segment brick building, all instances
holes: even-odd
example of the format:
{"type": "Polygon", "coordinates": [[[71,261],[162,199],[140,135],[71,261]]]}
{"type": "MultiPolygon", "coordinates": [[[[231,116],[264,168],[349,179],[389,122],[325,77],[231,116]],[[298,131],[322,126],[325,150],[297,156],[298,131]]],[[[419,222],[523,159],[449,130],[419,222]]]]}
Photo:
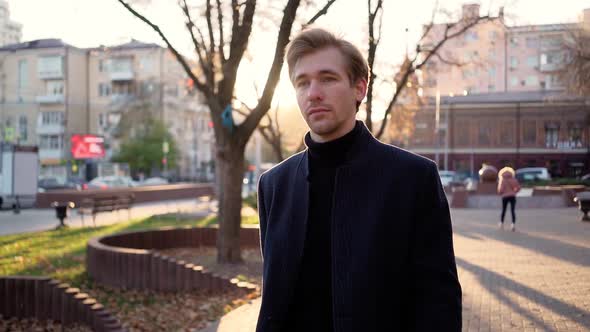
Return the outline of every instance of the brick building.
{"type": "Polygon", "coordinates": [[[428,98],[428,103],[416,112],[414,134],[405,148],[437,161],[441,168],[472,173],[477,172],[483,163],[501,167],[508,165],[517,168],[532,166],[545,166],[555,175],[576,176],[590,172],[590,135],[588,123],[590,119],[590,102],[582,98],[569,97],[560,92],[549,92],[533,91],[446,97],[442,97],[440,102],[438,142],[435,127],[436,100],[432,98],[428,98]]]}

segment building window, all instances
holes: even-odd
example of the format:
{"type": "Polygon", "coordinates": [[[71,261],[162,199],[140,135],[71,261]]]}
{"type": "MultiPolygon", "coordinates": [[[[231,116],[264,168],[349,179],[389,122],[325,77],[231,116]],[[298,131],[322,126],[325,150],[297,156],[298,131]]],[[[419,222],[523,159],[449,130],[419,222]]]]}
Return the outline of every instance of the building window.
{"type": "Polygon", "coordinates": [[[497,31],[489,31],[488,34],[489,38],[491,41],[495,41],[496,40],[498,36],[497,31]]]}
{"type": "Polygon", "coordinates": [[[570,125],[568,129],[568,138],[570,147],[576,148],[580,148],[583,146],[582,143],[582,128],[579,126],[574,125],[570,125]]]}
{"type": "Polygon", "coordinates": [[[553,123],[546,123],[545,126],[545,144],[547,148],[557,148],[559,135],[559,127],[557,124],[553,123]]]}
{"type": "Polygon", "coordinates": [[[511,46],[517,46],[518,44],[518,37],[514,36],[510,37],[510,42],[511,46]]]}
{"type": "Polygon", "coordinates": [[[491,143],[491,127],[489,122],[487,121],[483,121],[479,123],[478,140],[479,145],[490,145],[491,143]]]}
{"type": "Polygon", "coordinates": [[[43,149],[55,150],[59,150],[63,148],[63,137],[60,135],[40,135],[40,148],[43,149]]]}
{"type": "Polygon", "coordinates": [[[43,125],[49,125],[53,124],[62,125],[64,121],[64,112],[56,111],[52,111],[54,112],[42,112],[41,119],[42,126],[43,125]]]}
{"type": "Polygon", "coordinates": [[[527,58],[527,66],[533,68],[538,66],[538,57],[536,56],[530,56],[528,57],[527,58]]]}
{"type": "Polygon", "coordinates": [[[491,59],[495,59],[496,55],[496,51],[493,49],[489,49],[488,54],[488,58],[491,59]]]}
{"type": "Polygon", "coordinates": [[[494,84],[489,84],[488,86],[488,90],[489,92],[493,92],[496,91],[496,88],[494,84]]]}
{"type": "Polygon", "coordinates": [[[38,74],[40,78],[59,78],[63,76],[63,57],[59,55],[55,56],[44,56],[38,58],[38,74]]]}
{"type": "Polygon", "coordinates": [[[99,95],[100,96],[109,96],[111,93],[111,85],[107,83],[99,83],[98,89],[99,95]]]}
{"type": "Polygon", "coordinates": [[[514,142],[514,125],[513,121],[502,121],[502,126],[500,130],[500,144],[504,146],[511,146],[514,142]]]}
{"type": "Polygon", "coordinates": [[[496,68],[495,66],[491,66],[488,70],[488,73],[489,77],[494,78],[496,75],[496,68]]]}
{"type": "Polygon", "coordinates": [[[561,36],[548,36],[550,37],[545,37],[541,39],[540,43],[542,48],[561,48],[562,46],[563,40],[561,36]]]}
{"type": "Polygon", "coordinates": [[[526,85],[528,86],[535,87],[539,85],[538,77],[533,75],[526,77],[526,85]]]}
{"type": "Polygon", "coordinates": [[[22,102],[23,90],[27,89],[28,83],[28,64],[26,59],[21,59],[23,60],[19,60],[18,65],[18,89],[17,93],[19,102],[22,102]]]}
{"type": "Polygon", "coordinates": [[[523,121],[523,143],[531,145],[536,143],[536,121],[534,120],[525,120],[527,121],[523,121]]]}
{"type": "Polygon", "coordinates": [[[464,40],[467,42],[474,41],[478,40],[478,35],[477,31],[466,31],[464,35],[464,40]]]}
{"type": "Polygon", "coordinates": [[[105,118],[105,114],[103,113],[99,113],[98,116],[98,123],[100,128],[105,127],[106,123],[105,118]]]}
{"type": "Polygon", "coordinates": [[[510,66],[511,70],[513,68],[517,68],[518,66],[518,58],[514,56],[511,56],[510,59],[510,66]]]}
{"type": "Polygon", "coordinates": [[[469,128],[470,130],[469,122],[465,120],[461,120],[463,121],[457,121],[455,133],[456,133],[456,141],[458,145],[460,145],[465,146],[470,144],[469,137],[469,128]]]}
{"type": "Polygon", "coordinates": [[[49,95],[63,95],[64,93],[64,82],[62,81],[48,81],[46,87],[47,85],[47,89],[46,93],[49,95]]]}
{"type": "Polygon", "coordinates": [[[518,84],[518,78],[516,77],[511,77],[510,81],[510,85],[513,86],[517,86],[518,84]]]}
{"type": "Polygon", "coordinates": [[[26,115],[20,115],[19,120],[19,140],[23,141],[27,141],[28,139],[28,119],[26,115]]]}
{"type": "Polygon", "coordinates": [[[526,47],[529,48],[538,48],[539,44],[539,39],[536,37],[528,37],[525,39],[526,47]]]}

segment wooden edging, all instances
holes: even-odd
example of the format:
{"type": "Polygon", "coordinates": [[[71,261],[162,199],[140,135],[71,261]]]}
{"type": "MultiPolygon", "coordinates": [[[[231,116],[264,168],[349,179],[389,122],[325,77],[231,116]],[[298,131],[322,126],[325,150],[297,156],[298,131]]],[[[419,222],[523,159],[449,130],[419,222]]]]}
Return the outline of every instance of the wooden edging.
{"type": "Polygon", "coordinates": [[[110,313],[99,303],[94,299],[67,284],[47,277],[15,276],[2,276],[0,280],[0,314],[5,318],[35,318],[41,320],[51,319],[59,322],[65,326],[77,323],[84,324],[99,332],[107,332],[126,331],[114,315],[110,313]]]}
{"type": "MultiPolygon", "coordinates": [[[[203,267],[157,253],[153,250],[180,248],[215,247],[217,232],[217,228],[206,228],[187,227],[183,228],[169,228],[123,233],[94,238],[88,241],[86,266],[89,276],[99,283],[113,287],[126,289],[149,290],[173,292],[200,290],[213,293],[219,293],[232,290],[236,290],[245,294],[255,291],[257,286],[253,284],[233,279],[228,279],[208,271],[203,267]]],[[[242,247],[259,247],[259,228],[242,228],[240,233],[242,247]]]]}

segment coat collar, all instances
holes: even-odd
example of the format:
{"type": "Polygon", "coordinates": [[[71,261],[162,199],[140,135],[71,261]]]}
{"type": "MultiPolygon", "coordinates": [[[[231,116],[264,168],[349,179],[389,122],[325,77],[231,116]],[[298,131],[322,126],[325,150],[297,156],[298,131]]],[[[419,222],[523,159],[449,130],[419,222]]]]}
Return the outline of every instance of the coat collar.
{"type": "MultiPolygon", "coordinates": [[[[358,138],[354,142],[350,149],[348,150],[343,167],[350,166],[359,162],[362,162],[368,154],[368,145],[377,141],[371,133],[366,126],[364,122],[357,120],[357,123],[360,123],[360,132],[358,138]]],[[[307,179],[309,179],[309,149],[306,149],[302,155],[302,157],[299,162],[298,169],[299,173],[307,179]]]]}

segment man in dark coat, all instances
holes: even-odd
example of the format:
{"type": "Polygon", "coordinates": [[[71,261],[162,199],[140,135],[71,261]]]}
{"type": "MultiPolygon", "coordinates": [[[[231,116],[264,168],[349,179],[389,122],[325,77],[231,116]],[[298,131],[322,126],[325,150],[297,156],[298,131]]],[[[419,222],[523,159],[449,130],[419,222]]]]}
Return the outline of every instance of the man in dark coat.
{"type": "Polygon", "coordinates": [[[264,261],[262,303],[257,326],[257,332],[284,331],[321,332],[384,331],[461,331],[461,290],[457,275],[452,240],[452,230],[448,205],[438,174],[436,164],[430,160],[376,140],[362,122],[355,119],[358,107],[365,96],[369,77],[367,63],[355,46],[322,29],[303,30],[289,45],[286,56],[291,80],[295,88],[299,107],[310,129],[305,138],[306,150],[291,157],[262,175],[258,186],[261,246],[264,261]]]}

